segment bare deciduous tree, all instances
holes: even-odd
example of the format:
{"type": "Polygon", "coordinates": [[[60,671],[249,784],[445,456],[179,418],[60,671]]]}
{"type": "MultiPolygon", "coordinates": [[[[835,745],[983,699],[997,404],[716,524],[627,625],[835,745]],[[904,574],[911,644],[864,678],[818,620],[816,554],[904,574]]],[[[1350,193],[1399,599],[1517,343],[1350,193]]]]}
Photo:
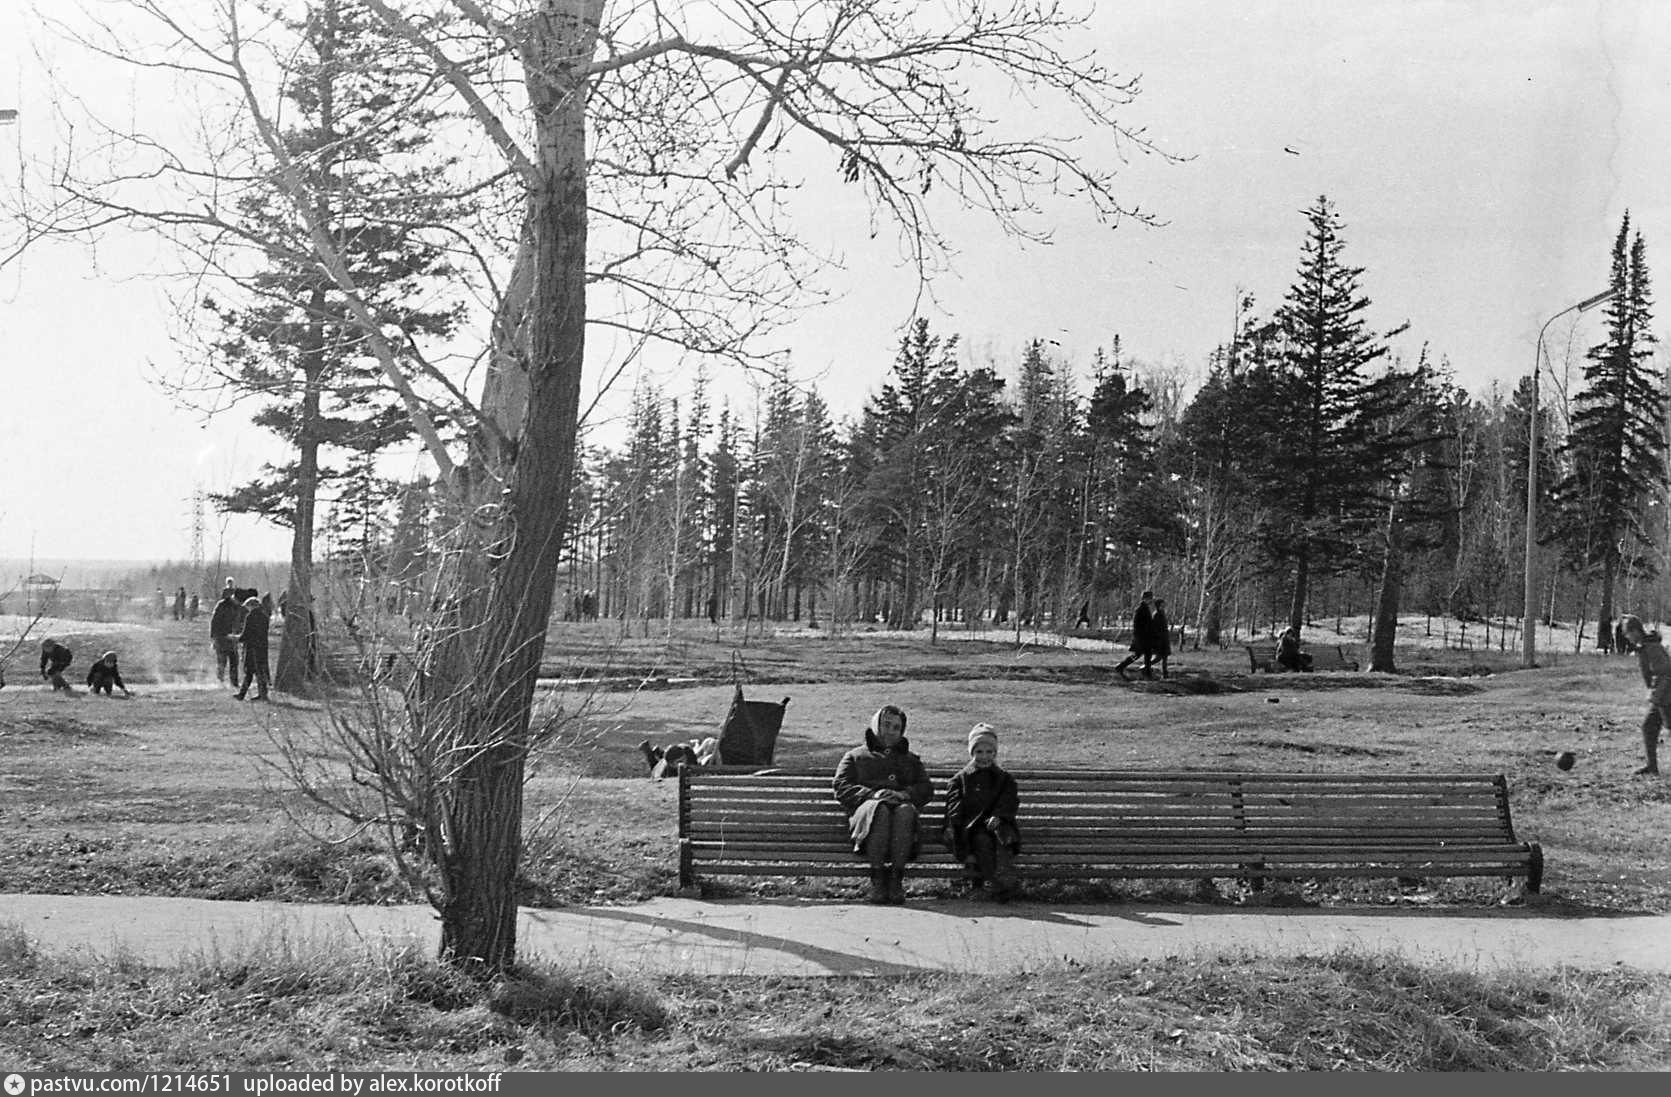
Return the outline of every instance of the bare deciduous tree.
{"type": "MultiPolygon", "coordinates": [[[[315,263],[328,275],[435,463],[454,523],[453,543],[439,553],[449,595],[426,622],[432,642],[417,695],[424,727],[446,737],[448,768],[427,849],[436,871],[443,957],[500,971],[515,962],[517,862],[534,693],[565,533],[589,326],[746,362],[760,333],[807,299],[809,254],[779,202],[801,163],[822,164],[866,196],[875,226],[894,224],[905,257],[925,274],[948,255],[933,218],[940,202],[988,210],[1006,231],[1041,240],[1040,198],[1067,191],[1110,223],[1136,215],[1113,192],[1115,161],[1091,166],[1073,150],[1073,133],[1041,137],[1035,119],[1069,117],[1112,155],[1153,146],[1116,117],[1138,88],[1067,45],[1083,20],[1053,4],[1007,0],[929,6],[910,0],[723,0],[699,6],[572,0],[459,0],[422,6],[362,0],[430,66],[428,92],[471,125],[458,139],[481,153],[475,178],[439,177],[435,186],[478,190],[489,199],[481,225],[433,227],[479,264],[472,278],[493,318],[477,400],[424,356],[412,371],[394,350],[404,337],[368,306],[277,133],[271,90],[286,51],[253,4],[218,0],[200,27],[187,27],[167,0],[133,0],[131,7],[165,41],[149,58],[125,34],[109,36],[109,56],[158,65],[227,92],[233,126],[204,129],[212,151],[234,156],[250,140],[276,168],[253,179],[232,165],[171,156],[149,134],[109,131],[113,148],[148,150],[146,164],[192,165],[171,205],[123,204],[90,184],[61,191],[47,215],[60,233],[140,221],[195,241],[207,275],[220,257],[201,240],[242,241],[241,228],[201,201],[219,186],[274,186],[290,200],[306,238],[257,243],[315,263]],[[982,115],[1014,95],[1034,104],[1019,135],[982,115]],[[442,435],[433,402],[444,399],[463,436],[455,447],[442,435]]],[[[118,182],[138,183],[138,171],[117,171],[118,182]]]]}

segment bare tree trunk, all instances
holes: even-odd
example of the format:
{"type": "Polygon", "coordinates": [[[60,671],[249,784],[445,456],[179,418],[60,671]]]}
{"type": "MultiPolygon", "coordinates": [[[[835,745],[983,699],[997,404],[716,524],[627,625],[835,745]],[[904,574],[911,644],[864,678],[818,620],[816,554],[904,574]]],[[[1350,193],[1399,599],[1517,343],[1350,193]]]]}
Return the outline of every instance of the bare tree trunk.
{"type": "MultiPolygon", "coordinates": [[[[515,962],[517,911],[515,887],[520,852],[524,771],[533,695],[547,632],[573,472],[586,317],[587,188],[584,71],[591,55],[601,12],[601,0],[569,0],[528,20],[524,66],[536,127],[538,184],[528,190],[536,276],[529,311],[529,400],[497,521],[488,533],[498,542],[474,558],[486,572],[480,632],[460,628],[451,645],[457,654],[449,678],[468,666],[468,681],[446,681],[449,719],[465,756],[443,821],[445,848],[436,858],[443,874],[441,957],[475,964],[503,972],[515,962]]],[[[494,512],[496,499],[486,496],[464,518],[466,531],[494,512]]],[[[471,621],[473,593],[466,585],[460,624],[471,621]]],[[[470,485],[484,495],[494,486],[483,477],[470,485]]],[[[466,573],[479,565],[464,559],[466,573]]]]}
{"type": "MultiPolygon", "coordinates": [[[[313,646],[313,628],[311,584],[316,501],[318,488],[318,432],[323,346],[323,322],[317,318],[310,326],[308,354],[313,360],[307,368],[297,445],[298,451],[289,575],[285,599],[284,620],[273,684],[274,690],[294,694],[303,692],[314,670],[309,654],[313,646]]],[[[321,316],[326,292],[320,287],[312,295],[315,318],[321,316]]]]}
{"type": "Polygon", "coordinates": [[[1394,650],[1402,588],[1403,551],[1401,525],[1397,518],[1397,503],[1393,502],[1389,504],[1386,526],[1386,554],[1381,585],[1373,616],[1370,670],[1387,673],[1395,672],[1394,650]]]}
{"type": "Polygon", "coordinates": [[[1308,550],[1302,549],[1296,558],[1294,588],[1288,616],[1288,624],[1298,629],[1304,627],[1309,581],[1309,561],[1308,550]]]}
{"type": "Polygon", "coordinates": [[[1597,626],[1597,648],[1604,652],[1611,652],[1613,648],[1612,624],[1614,615],[1614,588],[1616,572],[1616,555],[1610,551],[1604,554],[1601,596],[1597,626]]]}

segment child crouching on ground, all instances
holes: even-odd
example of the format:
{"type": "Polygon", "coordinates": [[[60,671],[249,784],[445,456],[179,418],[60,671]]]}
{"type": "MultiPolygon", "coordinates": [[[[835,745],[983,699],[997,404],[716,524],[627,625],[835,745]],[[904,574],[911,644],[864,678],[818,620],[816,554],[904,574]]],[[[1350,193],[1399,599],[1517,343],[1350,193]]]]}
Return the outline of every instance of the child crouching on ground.
{"type": "Polygon", "coordinates": [[[131,695],[123,680],[118,665],[118,657],[115,651],[107,651],[89,670],[85,681],[94,693],[102,693],[108,696],[112,696],[112,687],[120,688],[125,696],[131,695]]]}
{"type": "Polygon", "coordinates": [[[964,883],[974,895],[989,885],[993,899],[1002,903],[1015,896],[1017,888],[1013,862],[1021,844],[1016,820],[1019,802],[1018,784],[1013,776],[997,765],[998,743],[996,729],[983,722],[972,729],[968,737],[969,763],[950,779],[946,796],[946,821],[942,839],[964,866],[964,883]]]}

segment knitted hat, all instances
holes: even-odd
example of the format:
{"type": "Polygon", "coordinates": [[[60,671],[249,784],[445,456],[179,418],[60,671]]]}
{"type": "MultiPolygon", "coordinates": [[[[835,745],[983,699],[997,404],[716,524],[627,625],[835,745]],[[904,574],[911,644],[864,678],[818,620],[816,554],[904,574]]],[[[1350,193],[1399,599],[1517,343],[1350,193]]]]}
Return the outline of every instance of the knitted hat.
{"type": "Polygon", "coordinates": [[[969,754],[973,755],[977,745],[982,741],[989,742],[995,751],[998,746],[998,738],[996,730],[992,725],[984,722],[974,726],[969,733],[967,742],[969,754]]]}

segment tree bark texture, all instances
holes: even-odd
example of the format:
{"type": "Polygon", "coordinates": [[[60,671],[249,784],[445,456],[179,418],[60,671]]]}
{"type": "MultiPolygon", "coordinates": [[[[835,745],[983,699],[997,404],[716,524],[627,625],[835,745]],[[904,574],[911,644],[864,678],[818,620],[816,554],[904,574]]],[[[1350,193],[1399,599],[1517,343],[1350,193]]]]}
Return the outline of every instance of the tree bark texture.
{"type": "Polygon", "coordinates": [[[1386,532],[1386,551],[1382,579],[1373,616],[1370,671],[1395,673],[1394,649],[1402,592],[1402,572],[1403,566],[1402,523],[1398,520],[1396,501],[1389,504],[1386,532]]]}
{"type": "MultiPolygon", "coordinates": [[[[526,21],[523,60],[535,125],[537,177],[527,190],[535,269],[528,316],[529,390],[525,417],[500,490],[492,476],[472,477],[475,494],[498,491],[498,498],[479,498],[465,526],[490,533],[491,543],[478,560],[461,559],[465,571],[485,569],[485,600],[460,607],[460,626],[481,614],[479,632],[460,629],[459,662],[449,669],[449,678],[468,666],[469,683],[445,682],[463,760],[445,808],[441,952],[442,958],[503,972],[514,965],[518,914],[515,891],[520,855],[524,776],[533,696],[551,610],[573,472],[586,318],[587,181],[584,72],[593,50],[601,13],[600,0],[552,0],[526,21]]],[[[470,554],[473,537],[465,536],[460,551],[470,554]]]]}

